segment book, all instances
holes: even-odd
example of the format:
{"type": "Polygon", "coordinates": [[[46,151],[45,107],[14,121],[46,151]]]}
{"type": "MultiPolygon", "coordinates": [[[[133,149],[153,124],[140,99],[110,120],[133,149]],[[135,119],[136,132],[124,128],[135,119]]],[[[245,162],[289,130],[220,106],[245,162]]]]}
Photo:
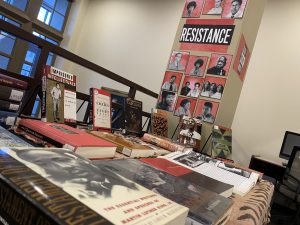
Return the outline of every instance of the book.
{"type": "Polygon", "coordinates": [[[0,100],[0,110],[8,111],[12,111],[15,112],[19,110],[20,104],[18,103],[8,101],[2,100],[0,100]]]}
{"type": "Polygon", "coordinates": [[[1,126],[0,127],[0,147],[31,147],[33,146],[29,144],[22,139],[10,132],[1,126]]]}
{"type": "Polygon", "coordinates": [[[122,225],[126,224],[131,225],[135,224],[146,225],[152,224],[161,225],[183,225],[188,212],[188,209],[149,190],[123,177],[118,173],[107,166],[100,169],[93,165],[90,161],[83,158],[66,149],[53,149],[31,148],[19,150],[13,149],[0,149],[0,164],[1,182],[12,188],[8,196],[8,191],[4,192],[5,188],[0,184],[1,193],[0,198],[1,211],[5,212],[19,222],[30,221],[25,224],[85,224],[122,225]],[[20,199],[12,198],[17,194],[21,195],[23,201],[15,201],[20,199]],[[29,204],[33,205],[40,212],[30,210],[29,204]]]}
{"type": "Polygon", "coordinates": [[[89,111],[89,129],[92,130],[105,130],[110,131],[111,129],[111,98],[110,93],[107,92],[103,90],[95,88],[90,88],[90,92],[89,111]]]}
{"type": "Polygon", "coordinates": [[[24,95],[24,90],[17,89],[10,87],[2,85],[0,85],[0,99],[12,102],[21,102],[24,95]]]}
{"type": "Polygon", "coordinates": [[[212,151],[211,156],[213,157],[217,157],[227,159],[231,159],[232,157],[232,130],[229,128],[224,127],[216,125],[214,125],[212,129],[212,151]]]}
{"type": "Polygon", "coordinates": [[[166,111],[164,111],[160,112],[154,112],[152,113],[151,122],[151,133],[155,135],[166,137],[168,137],[168,117],[167,113],[161,113],[166,111]]]}
{"type": "Polygon", "coordinates": [[[37,138],[46,142],[53,146],[58,147],[63,147],[68,148],[72,150],[78,154],[86,158],[92,159],[105,158],[113,158],[116,150],[116,145],[110,142],[103,140],[85,132],[72,127],[66,125],[40,121],[39,120],[21,119],[18,124],[18,128],[37,138]]]}
{"type": "Polygon", "coordinates": [[[6,75],[0,74],[0,85],[6,86],[18,89],[25,90],[26,90],[28,86],[27,82],[11,77],[6,75]]]}
{"type": "Polygon", "coordinates": [[[7,129],[10,128],[15,125],[16,119],[18,115],[18,113],[14,112],[12,112],[0,110],[0,126],[1,126],[7,129]]]}
{"type": "Polygon", "coordinates": [[[178,143],[173,142],[172,140],[164,137],[154,135],[154,134],[145,133],[141,139],[144,141],[168,150],[173,152],[176,151],[183,151],[187,150],[185,146],[178,143]]]}
{"type": "Polygon", "coordinates": [[[43,69],[42,84],[41,114],[42,120],[46,122],[52,122],[72,124],[76,124],[76,76],[48,65],[44,65],[43,69]]]}
{"type": "Polygon", "coordinates": [[[186,181],[207,189],[225,197],[229,197],[232,195],[233,191],[233,185],[227,184],[223,182],[218,181],[207,176],[203,175],[185,167],[162,158],[141,158],[139,160],[159,170],[161,170],[172,175],[180,178],[185,180],[186,181]]]}
{"type": "Polygon", "coordinates": [[[125,101],[125,127],[126,133],[131,134],[141,134],[142,132],[142,102],[140,101],[129,98],[126,98],[125,101]]]}
{"type": "Polygon", "coordinates": [[[90,133],[96,136],[111,142],[117,145],[117,151],[123,154],[132,158],[139,157],[143,157],[158,156],[170,153],[168,150],[152,145],[141,140],[140,138],[133,136],[124,135],[116,133],[112,133],[96,131],[91,131],[90,133]]]}
{"type": "Polygon", "coordinates": [[[196,150],[200,150],[201,137],[201,133],[202,125],[201,120],[194,118],[186,116],[184,116],[180,122],[179,131],[179,142],[187,147],[188,147],[192,148],[196,150]]]}
{"type": "Polygon", "coordinates": [[[122,176],[149,189],[158,193],[163,196],[184,206],[189,208],[188,218],[194,222],[188,224],[200,224],[207,225],[222,224],[221,221],[227,221],[233,204],[231,200],[217,194],[194,184],[154,168],[136,159],[123,159],[119,160],[108,160],[94,161],[93,163],[100,169],[108,167],[122,176]]]}
{"type": "Polygon", "coordinates": [[[186,167],[194,171],[210,177],[217,180],[234,186],[233,192],[242,196],[248,193],[255,185],[259,177],[259,174],[237,168],[231,165],[226,164],[222,161],[214,159],[210,157],[199,153],[193,152],[186,153],[178,152],[174,152],[176,153],[171,153],[165,156],[161,156],[161,157],[186,167]]]}

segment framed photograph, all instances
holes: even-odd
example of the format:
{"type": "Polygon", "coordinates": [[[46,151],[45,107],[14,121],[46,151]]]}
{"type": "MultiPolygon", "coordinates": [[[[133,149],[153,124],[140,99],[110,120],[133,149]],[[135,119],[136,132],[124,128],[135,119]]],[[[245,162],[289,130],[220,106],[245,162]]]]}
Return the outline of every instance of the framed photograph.
{"type": "Polygon", "coordinates": [[[226,81],[226,79],[225,78],[213,77],[206,76],[204,82],[201,93],[202,98],[203,97],[208,97],[220,100],[223,94],[226,81]]]}
{"type": "Polygon", "coordinates": [[[247,0],[224,0],[224,6],[222,14],[222,18],[237,19],[242,19],[243,17],[244,12],[247,4],[247,0]]]}
{"type": "Polygon", "coordinates": [[[227,76],[229,71],[232,59],[232,55],[224,54],[220,54],[212,53],[211,56],[207,71],[205,72],[208,74],[222,76],[227,76]]]}
{"type": "Polygon", "coordinates": [[[176,106],[175,107],[174,116],[178,116],[178,117],[182,116],[186,116],[191,117],[193,114],[196,106],[197,100],[192,98],[188,98],[179,96],[177,100],[176,106]]]}
{"type": "Polygon", "coordinates": [[[210,123],[214,123],[217,113],[219,105],[219,103],[211,101],[204,100],[200,99],[202,100],[198,100],[195,112],[194,113],[194,117],[201,120],[201,121],[210,123]]]}
{"type": "Polygon", "coordinates": [[[235,60],[233,66],[233,68],[237,73],[242,81],[244,81],[246,73],[250,58],[251,54],[245,40],[244,35],[242,35],[241,38],[238,48],[235,60]]]}
{"type": "Polygon", "coordinates": [[[205,0],[204,6],[203,9],[202,14],[209,15],[221,15],[223,10],[224,2],[224,0],[205,0]]]}
{"type": "Polygon", "coordinates": [[[203,5],[204,0],[186,0],[185,3],[184,9],[182,17],[185,18],[193,18],[200,17],[203,5]]]}
{"type": "Polygon", "coordinates": [[[186,67],[189,57],[189,52],[177,51],[173,51],[170,58],[168,66],[169,71],[170,70],[181,71],[185,71],[186,67]]]}
{"type": "Polygon", "coordinates": [[[157,105],[156,106],[157,109],[163,110],[171,112],[175,111],[174,110],[175,104],[177,96],[177,94],[173,92],[167,91],[162,91],[160,94],[157,105]]]}
{"type": "Polygon", "coordinates": [[[182,77],[183,74],[178,72],[176,72],[166,71],[165,74],[162,85],[161,89],[162,91],[166,91],[177,92],[179,88],[179,87],[182,77]]]}
{"type": "Polygon", "coordinates": [[[195,77],[189,76],[185,76],[184,80],[181,87],[180,94],[180,95],[189,97],[198,98],[200,95],[202,87],[204,82],[204,78],[195,77]]]}
{"type": "Polygon", "coordinates": [[[189,58],[189,59],[185,74],[188,75],[193,76],[197,76],[201,77],[204,75],[208,60],[208,57],[204,56],[199,56],[191,55],[189,58]]]}
{"type": "Polygon", "coordinates": [[[196,150],[200,148],[201,134],[202,125],[201,121],[195,118],[184,116],[181,123],[179,134],[179,138],[178,138],[180,143],[183,144],[188,147],[191,147],[196,150]]]}

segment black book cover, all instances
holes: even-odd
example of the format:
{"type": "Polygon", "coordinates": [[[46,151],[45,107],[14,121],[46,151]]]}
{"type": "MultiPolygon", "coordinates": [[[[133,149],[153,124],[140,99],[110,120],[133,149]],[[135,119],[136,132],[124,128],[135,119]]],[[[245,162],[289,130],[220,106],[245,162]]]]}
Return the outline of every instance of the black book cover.
{"type": "Polygon", "coordinates": [[[3,100],[13,102],[21,102],[24,95],[24,90],[21,90],[6,86],[0,85],[0,99],[3,100]]]}
{"type": "Polygon", "coordinates": [[[142,102],[140,101],[129,98],[126,98],[125,103],[125,127],[126,133],[137,134],[141,134],[142,132],[142,102]]]}

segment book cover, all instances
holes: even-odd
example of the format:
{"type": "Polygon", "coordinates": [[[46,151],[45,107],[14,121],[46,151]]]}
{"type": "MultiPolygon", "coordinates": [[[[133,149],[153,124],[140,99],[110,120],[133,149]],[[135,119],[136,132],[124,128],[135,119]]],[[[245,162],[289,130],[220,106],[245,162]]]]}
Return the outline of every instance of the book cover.
{"type": "Polygon", "coordinates": [[[0,110],[0,126],[1,126],[7,129],[12,127],[15,124],[17,116],[18,116],[18,113],[14,112],[12,112],[0,110]]]}
{"type": "Polygon", "coordinates": [[[27,82],[17,79],[14,78],[6,75],[0,74],[0,85],[6,86],[18,89],[25,90],[26,90],[28,86],[27,82]]]}
{"type": "Polygon", "coordinates": [[[54,146],[59,147],[63,147],[68,148],[72,150],[78,154],[86,158],[92,159],[103,158],[111,158],[114,156],[116,149],[116,145],[112,143],[102,139],[96,137],[88,133],[66,125],[40,121],[39,120],[21,119],[18,124],[18,128],[25,131],[30,134],[54,146]]]}
{"type": "Polygon", "coordinates": [[[42,93],[41,116],[43,121],[48,122],[67,123],[72,124],[76,124],[76,76],[48,65],[44,65],[43,71],[42,84],[42,93]]]}
{"type": "Polygon", "coordinates": [[[194,223],[199,223],[204,225],[209,224],[217,224],[225,218],[229,217],[230,212],[232,205],[232,201],[226,198],[208,190],[179,178],[154,168],[136,159],[122,159],[120,160],[115,160],[97,161],[93,162],[97,167],[101,169],[107,166],[126,178],[143,186],[169,199],[189,208],[189,212],[188,217],[194,221],[194,223]]]}
{"type": "Polygon", "coordinates": [[[152,114],[151,123],[151,133],[155,135],[166,137],[168,136],[168,115],[165,113],[160,112],[158,113],[153,112],[152,114]]]}
{"type": "Polygon", "coordinates": [[[129,98],[126,98],[125,103],[125,129],[127,133],[132,134],[141,134],[142,132],[142,102],[140,101],[129,98]]]}
{"type": "Polygon", "coordinates": [[[140,138],[133,136],[128,135],[124,135],[117,133],[111,133],[96,131],[91,131],[90,133],[96,136],[111,142],[117,145],[117,151],[123,154],[132,158],[139,157],[144,157],[157,156],[164,155],[170,153],[169,151],[145,142],[140,139],[140,138]]]}
{"type": "Polygon", "coordinates": [[[111,94],[103,90],[95,88],[90,88],[89,115],[89,129],[92,130],[106,130],[110,131],[111,129],[111,94]]]}
{"type": "MultiPolygon", "coordinates": [[[[1,174],[17,185],[20,192],[27,196],[32,198],[34,204],[46,210],[50,216],[61,222],[58,224],[109,224],[122,225],[126,224],[131,225],[135,224],[146,225],[152,224],[161,225],[183,225],[187,215],[188,209],[149,190],[125,178],[108,166],[105,166],[100,169],[87,160],[66,149],[53,149],[30,148],[21,150],[13,149],[8,149],[0,151],[0,158],[4,164],[0,168],[1,174]]],[[[2,194],[0,198],[6,198],[2,194]]]]}
{"type": "Polygon", "coordinates": [[[0,147],[31,147],[33,146],[29,144],[17,136],[13,134],[1,126],[0,127],[0,147]]]}
{"type": "Polygon", "coordinates": [[[217,157],[227,159],[231,159],[232,157],[232,130],[229,128],[224,127],[216,125],[214,125],[212,129],[212,151],[211,156],[213,157],[217,157]]]}
{"type": "Polygon", "coordinates": [[[24,90],[17,89],[10,87],[2,85],[0,85],[0,99],[7,101],[14,102],[21,102],[24,95],[24,90]]]}
{"type": "Polygon", "coordinates": [[[225,197],[229,197],[232,195],[233,189],[233,185],[230,185],[223,182],[218,181],[209,177],[193,171],[193,170],[187,168],[162,158],[141,158],[139,160],[159,170],[161,170],[174,176],[179,177],[184,180],[209,190],[225,197]]]}
{"type": "Polygon", "coordinates": [[[2,100],[0,100],[0,110],[10,111],[15,112],[19,110],[20,106],[20,104],[18,103],[8,101],[2,100]]]}
{"type": "Polygon", "coordinates": [[[192,148],[196,150],[200,150],[201,134],[202,124],[200,120],[198,119],[185,116],[184,116],[181,121],[179,130],[179,142],[187,147],[188,147],[192,148]]]}

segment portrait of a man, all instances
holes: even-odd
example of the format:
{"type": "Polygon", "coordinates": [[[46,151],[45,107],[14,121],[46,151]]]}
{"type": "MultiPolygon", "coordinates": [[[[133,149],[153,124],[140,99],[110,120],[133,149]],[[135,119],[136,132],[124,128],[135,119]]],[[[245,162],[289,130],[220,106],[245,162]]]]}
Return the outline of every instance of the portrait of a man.
{"type": "Polygon", "coordinates": [[[161,89],[162,91],[166,91],[177,92],[180,84],[181,80],[183,74],[178,72],[175,72],[167,71],[165,74],[163,81],[163,83],[161,89]]]}
{"type": "Polygon", "coordinates": [[[208,101],[204,100],[199,100],[198,103],[197,108],[194,114],[195,117],[203,122],[214,123],[218,108],[219,103],[215,102],[208,101]]]}
{"type": "Polygon", "coordinates": [[[246,3],[247,3],[247,0],[226,0],[225,3],[224,9],[222,15],[223,18],[240,19],[243,17],[244,12],[246,3]]]}
{"type": "Polygon", "coordinates": [[[168,68],[169,70],[184,71],[186,69],[186,65],[188,61],[189,54],[190,53],[186,52],[173,51],[169,62],[168,68]]]}
{"type": "Polygon", "coordinates": [[[208,67],[207,72],[207,74],[209,74],[221,76],[225,76],[228,74],[228,70],[229,70],[232,58],[232,56],[231,55],[221,54],[212,54],[211,57],[208,67]]]}

